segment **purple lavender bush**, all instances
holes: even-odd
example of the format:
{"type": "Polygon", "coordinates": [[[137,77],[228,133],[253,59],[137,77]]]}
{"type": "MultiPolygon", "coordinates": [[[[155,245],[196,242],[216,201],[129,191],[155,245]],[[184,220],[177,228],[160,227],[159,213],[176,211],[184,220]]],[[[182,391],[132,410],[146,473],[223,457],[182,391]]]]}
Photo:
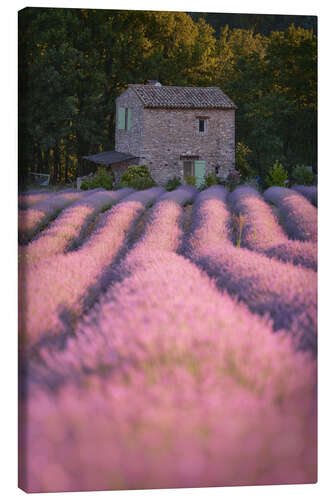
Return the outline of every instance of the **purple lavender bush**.
{"type": "Polygon", "coordinates": [[[201,267],[208,275],[217,280],[217,284],[222,291],[226,290],[232,295],[246,303],[252,311],[261,314],[269,314],[273,321],[275,329],[286,329],[291,332],[301,346],[316,350],[317,320],[316,318],[317,302],[316,288],[317,274],[311,270],[280,262],[244,248],[235,248],[232,244],[228,227],[229,216],[226,202],[223,196],[218,199],[208,199],[200,203],[199,197],[195,217],[198,221],[193,223],[193,231],[189,240],[188,253],[189,257],[201,267]]]}
{"type": "MultiPolygon", "coordinates": [[[[19,342],[20,348],[19,483],[27,492],[49,492],[157,488],[312,483],[317,481],[316,398],[317,376],[316,350],[317,274],[295,261],[295,256],[309,256],[316,243],[288,239],[267,203],[256,193],[244,188],[236,190],[229,199],[226,189],[216,185],[199,193],[195,188],[186,186],[169,193],[158,187],[138,192],[95,192],[63,209],[53,223],[25,248],[31,259],[26,265],[19,264],[19,342]],[[233,213],[247,215],[242,234],[244,248],[235,246],[232,229],[233,213]],[[292,262],[278,262],[277,252],[294,255],[292,262]],[[87,223],[106,208],[87,235],[87,223]],[[192,219],[189,235],[184,228],[184,214],[192,219]],[[183,207],[193,202],[193,211],[183,207]],[[81,243],[76,250],[72,246],[74,241],[81,243]],[[251,238],[254,226],[258,237],[251,238]]],[[[294,212],[301,213],[301,205],[297,201],[294,212]]]]}
{"type": "Polygon", "coordinates": [[[291,262],[296,265],[301,265],[317,271],[317,246],[315,242],[305,241],[289,240],[279,223],[278,219],[270,207],[256,190],[250,187],[243,186],[236,189],[229,197],[232,209],[239,216],[243,217],[243,224],[241,236],[241,245],[254,251],[265,254],[270,257],[287,262],[291,262]]]}
{"type": "Polygon", "coordinates": [[[25,259],[26,266],[33,261],[36,262],[56,254],[62,252],[70,245],[77,246],[82,242],[87,228],[94,218],[99,212],[109,208],[131,192],[127,187],[118,191],[111,192],[105,191],[93,192],[71,204],[67,209],[66,207],[50,226],[46,230],[41,232],[38,237],[33,240],[28,244],[19,248],[19,254],[21,259],[25,259]]]}
{"type": "Polygon", "coordinates": [[[123,199],[109,211],[105,212],[105,218],[79,250],[65,254],[60,254],[44,259],[42,263],[34,262],[30,265],[19,268],[19,277],[26,285],[22,287],[19,299],[19,336],[21,342],[29,344],[36,342],[45,336],[53,336],[67,330],[84,309],[84,297],[90,296],[93,301],[100,291],[99,279],[106,270],[126,242],[128,234],[135,222],[149,204],[153,203],[163,191],[158,188],[152,188],[148,190],[133,193],[123,199]]]}
{"type": "Polygon", "coordinates": [[[19,243],[27,243],[37,232],[63,209],[84,195],[81,193],[73,191],[59,195],[54,195],[35,203],[32,207],[25,210],[19,210],[18,217],[19,243]]]}
{"type": "Polygon", "coordinates": [[[260,318],[216,288],[213,282],[192,263],[173,252],[157,251],[147,260],[143,251],[129,275],[105,294],[102,301],[82,321],[62,352],[44,350],[42,358],[47,367],[47,376],[58,380],[56,392],[46,388],[44,377],[32,384],[25,409],[29,423],[27,430],[27,490],[31,492],[147,488],[165,488],[314,482],[316,478],[315,399],[316,377],[316,363],[304,352],[295,353],[289,337],[284,332],[274,335],[268,318],[260,318]]]}
{"type": "Polygon", "coordinates": [[[296,240],[317,242],[317,211],[315,207],[313,207],[309,201],[295,191],[291,189],[280,187],[271,187],[264,192],[264,199],[276,205],[281,215],[283,225],[289,237],[296,240]]]}
{"type": "Polygon", "coordinates": [[[292,189],[298,192],[308,199],[316,208],[318,203],[317,186],[308,186],[298,185],[294,185],[293,184],[292,189]]]}

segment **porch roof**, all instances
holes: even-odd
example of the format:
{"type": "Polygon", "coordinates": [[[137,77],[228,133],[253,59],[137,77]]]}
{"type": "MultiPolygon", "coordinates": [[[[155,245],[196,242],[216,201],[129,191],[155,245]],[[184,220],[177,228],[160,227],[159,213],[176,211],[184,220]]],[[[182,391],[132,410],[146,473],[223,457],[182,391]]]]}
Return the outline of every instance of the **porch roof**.
{"type": "Polygon", "coordinates": [[[99,164],[110,165],[110,164],[119,163],[131,160],[137,160],[138,158],[128,153],[124,153],[115,151],[106,151],[104,152],[87,156],[83,156],[82,158],[99,164]]]}

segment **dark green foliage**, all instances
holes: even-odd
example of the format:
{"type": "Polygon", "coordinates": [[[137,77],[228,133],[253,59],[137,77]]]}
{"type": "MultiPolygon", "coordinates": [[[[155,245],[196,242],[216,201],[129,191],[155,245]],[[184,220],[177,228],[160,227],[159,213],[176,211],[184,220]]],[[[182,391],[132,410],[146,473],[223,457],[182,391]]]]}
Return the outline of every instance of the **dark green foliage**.
{"type": "Polygon", "coordinates": [[[225,186],[230,192],[234,190],[241,182],[241,180],[239,172],[235,171],[229,173],[224,183],[225,186]]]}
{"type": "Polygon", "coordinates": [[[291,26],[284,31],[272,31],[268,37],[257,34],[250,30],[223,28],[217,41],[217,56],[219,63],[216,75],[216,82],[236,103],[238,107],[236,115],[236,141],[246,144],[251,150],[248,161],[255,173],[263,178],[267,175],[267,165],[272,165],[276,158],[280,158],[288,169],[293,165],[300,163],[313,165],[316,171],[317,158],[317,40],[312,31],[291,26]]]}
{"type": "Polygon", "coordinates": [[[85,191],[91,189],[91,181],[87,179],[83,181],[80,187],[81,190],[85,191]]]}
{"type": "Polygon", "coordinates": [[[182,185],[180,177],[175,176],[175,177],[172,178],[168,180],[166,185],[165,188],[167,191],[171,191],[176,189],[177,188],[182,185]]]}
{"type": "Polygon", "coordinates": [[[121,178],[121,186],[126,187],[133,188],[138,190],[147,189],[156,185],[156,184],[152,177],[148,167],[145,165],[141,165],[139,166],[129,166],[127,170],[124,173],[121,178]]]}
{"type": "Polygon", "coordinates": [[[205,182],[203,187],[204,189],[214,185],[220,184],[221,182],[220,180],[215,173],[216,172],[211,172],[205,176],[205,182]]]}
{"type": "Polygon", "coordinates": [[[306,166],[302,165],[301,166],[297,166],[292,169],[292,179],[295,184],[309,186],[315,184],[315,176],[306,166]]]}
{"type": "Polygon", "coordinates": [[[269,170],[267,175],[265,179],[265,183],[267,188],[273,186],[279,186],[286,187],[287,180],[288,178],[288,174],[281,163],[277,160],[276,161],[271,169],[269,170]]]}
{"type": "Polygon", "coordinates": [[[103,188],[107,190],[112,190],[113,186],[114,178],[112,174],[108,173],[105,168],[102,167],[97,170],[96,174],[89,179],[84,180],[81,185],[81,190],[86,190],[98,188],[103,188]]]}
{"type": "Polygon", "coordinates": [[[235,156],[235,168],[240,174],[243,179],[254,175],[254,170],[249,164],[247,160],[248,155],[251,153],[251,149],[245,144],[241,142],[236,143],[235,156]]]}
{"type": "Polygon", "coordinates": [[[195,186],[196,184],[196,177],[194,176],[186,176],[184,179],[185,183],[189,185],[195,186]]]}

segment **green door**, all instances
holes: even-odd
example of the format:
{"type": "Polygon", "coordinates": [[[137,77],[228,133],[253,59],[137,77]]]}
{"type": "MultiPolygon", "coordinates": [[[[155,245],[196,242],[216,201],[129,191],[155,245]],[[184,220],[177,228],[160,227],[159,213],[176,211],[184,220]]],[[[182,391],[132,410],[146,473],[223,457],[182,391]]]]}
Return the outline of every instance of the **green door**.
{"type": "Polygon", "coordinates": [[[196,186],[196,187],[200,188],[199,187],[204,184],[205,180],[205,161],[203,160],[196,160],[194,163],[195,170],[196,186]]]}

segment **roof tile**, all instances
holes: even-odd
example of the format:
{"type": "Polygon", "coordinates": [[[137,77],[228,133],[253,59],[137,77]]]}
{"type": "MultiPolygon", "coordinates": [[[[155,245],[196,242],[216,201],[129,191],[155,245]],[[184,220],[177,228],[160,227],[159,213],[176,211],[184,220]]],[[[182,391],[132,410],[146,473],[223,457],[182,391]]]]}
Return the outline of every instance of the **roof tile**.
{"type": "Polygon", "coordinates": [[[137,95],[143,103],[146,108],[188,108],[203,109],[210,108],[233,109],[237,108],[233,101],[218,87],[186,87],[166,86],[144,85],[131,84],[129,86],[137,95]]]}

